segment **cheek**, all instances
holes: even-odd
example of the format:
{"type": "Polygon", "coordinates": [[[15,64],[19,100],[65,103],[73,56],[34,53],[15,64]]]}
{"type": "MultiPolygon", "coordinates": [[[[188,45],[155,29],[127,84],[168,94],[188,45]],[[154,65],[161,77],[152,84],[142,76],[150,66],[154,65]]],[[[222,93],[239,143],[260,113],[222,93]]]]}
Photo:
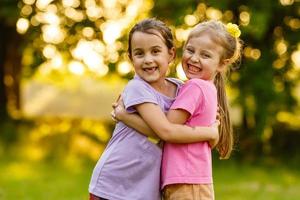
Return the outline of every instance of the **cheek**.
{"type": "Polygon", "coordinates": [[[191,56],[187,54],[183,56],[182,59],[182,63],[186,64],[190,61],[191,57],[191,56]]]}
{"type": "Polygon", "coordinates": [[[185,57],[183,54],[182,61],[182,65],[186,64],[188,59],[186,55],[185,57]]]}
{"type": "Polygon", "coordinates": [[[140,65],[141,62],[140,59],[134,59],[132,63],[134,64],[132,65],[140,65]]]}

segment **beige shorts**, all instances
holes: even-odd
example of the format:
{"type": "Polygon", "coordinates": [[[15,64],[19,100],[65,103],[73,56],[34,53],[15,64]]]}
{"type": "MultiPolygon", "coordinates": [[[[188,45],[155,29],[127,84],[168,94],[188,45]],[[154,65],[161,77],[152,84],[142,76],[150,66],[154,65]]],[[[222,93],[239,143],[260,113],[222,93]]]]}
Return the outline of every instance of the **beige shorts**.
{"type": "Polygon", "coordinates": [[[214,193],[213,184],[171,184],[173,185],[168,185],[164,188],[163,193],[163,200],[214,200],[214,193]]]}

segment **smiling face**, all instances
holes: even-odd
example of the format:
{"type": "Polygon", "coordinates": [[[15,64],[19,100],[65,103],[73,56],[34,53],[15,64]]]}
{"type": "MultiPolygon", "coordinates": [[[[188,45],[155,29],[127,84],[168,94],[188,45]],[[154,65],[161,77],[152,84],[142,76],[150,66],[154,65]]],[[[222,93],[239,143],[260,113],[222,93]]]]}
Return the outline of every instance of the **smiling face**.
{"type": "Polygon", "coordinates": [[[136,74],[140,77],[147,82],[151,84],[155,84],[157,82],[164,80],[168,67],[169,63],[174,59],[175,53],[174,48],[170,49],[169,50],[167,46],[161,35],[158,31],[152,30],[153,34],[151,33],[146,33],[138,31],[134,32],[132,36],[131,43],[132,48],[131,53],[131,58],[136,74]]]}
{"type": "Polygon", "coordinates": [[[203,32],[203,33],[196,36],[190,38],[185,46],[182,59],[182,64],[185,74],[188,79],[197,78],[205,80],[213,80],[217,72],[223,69],[224,65],[221,61],[221,57],[223,52],[223,47],[216,43],[207,32],[203,32]]]}

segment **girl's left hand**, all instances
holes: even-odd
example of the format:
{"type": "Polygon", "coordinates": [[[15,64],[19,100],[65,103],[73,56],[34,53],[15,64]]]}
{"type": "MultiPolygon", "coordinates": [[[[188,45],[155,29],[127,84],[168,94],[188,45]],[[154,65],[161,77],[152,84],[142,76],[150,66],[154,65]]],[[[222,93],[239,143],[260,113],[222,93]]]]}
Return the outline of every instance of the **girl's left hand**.
{"type": "Polygon", "coordinates": [[[215,136],[217,137],[215,137],[211,140],[209,142],[210,146],[212,149],[215,148],[218,143],[219,139],[219,129],[220,121],[218,119],[214,122],[215,123],[211,125],[212,130],[216,133],[215,136]]]}

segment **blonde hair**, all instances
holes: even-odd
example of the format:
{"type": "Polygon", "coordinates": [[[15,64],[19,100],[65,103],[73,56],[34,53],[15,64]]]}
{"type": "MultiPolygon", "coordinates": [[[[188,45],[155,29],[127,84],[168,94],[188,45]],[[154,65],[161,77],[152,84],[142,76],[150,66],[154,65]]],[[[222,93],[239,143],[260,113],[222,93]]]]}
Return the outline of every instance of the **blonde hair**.
{"type": "Polygon", "coordinates": [[[206,21],[196,25],[189,35],[186,43],[192,38],[200,35],[204,33],[209,34],[212,40],[217,44],[221,45],[224,49],[220,59],[220,63],[227,59],[228,66],[226,71],[225,69],[224,72],[218,72],[215,77],[214,82],[217,89],[218,96],[218,100],[220,116],[219,137],[219,141],[216,148],[220,155],[220,159],[228,159],[230,156],[233,149],[234,143],[233,131],[230,117],[229,112],[229,108],[225,88],[226,74],[231,70],[228,70],[229,66],[240,61],[241,55],[241,50],[242,44],[241,40],[237,37],[235,37],[228,32],[225,25],[221,21],[211,20],[210,21],[206,21]]]}

